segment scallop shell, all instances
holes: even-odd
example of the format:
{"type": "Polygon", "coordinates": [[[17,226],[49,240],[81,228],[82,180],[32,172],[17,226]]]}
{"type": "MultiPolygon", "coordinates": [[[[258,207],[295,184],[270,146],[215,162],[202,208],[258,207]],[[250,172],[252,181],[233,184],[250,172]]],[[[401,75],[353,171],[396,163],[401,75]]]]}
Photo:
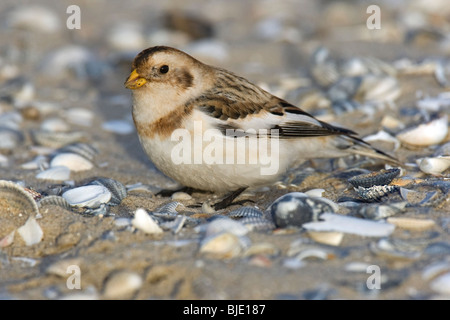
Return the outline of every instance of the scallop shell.
{"type": "Polygon", "coordinates": [[[93,208],[97,208],[104,204],[108,203],[111,198],[111,193],[106,187],[98,185],[88,185],[84,186],[71,189],[63,193],[62,197],[68,201],[71,206],[84,207],[93,208]]]}
{"type": "Polygon", "coordinates": [[[221,259],[228,259],[236,257],[242,253],[245,248],[249,246],[249,242],[248,238],[238,236],[232,233],[226,232],[216,233],[212,235],[205,237],[201,242],[200,249],[200,253],[205,254],[211,257],[221,259]]]}
{"type": "Polygon", "coordinates": [[[52,195],[51,195],[41,199],[39,202],[40,206],[53,205],[55,205],[70,211],[71,210],[71,206],[68,201],[64,198],[60,196],[52,195]]]}
{"type": "Polygon", "coordinates": [[[236,218],[255,217],[261,217],[264,215],[262,211],[256,208],[248,206],[244,207],[242,207],[238,209],[232,211],[227,214],[228,217],[232,218],[236,218]]]}
{"type": "Polygon", "coordinates": [[[92,162],[85,158],[77,154],[71,153],[59,153],[52,159],[50,163],[50,167],[64,166],[75,172],[91,170],[94,166],[92,162]]]}
{"type": "Polygon", "coordinates": [[[89,144],[83,143],[71,143],[73,144],[66,145],[62,147],[57,150],[57,153],[73,153],[79,155],[88,160],[92,161],[96,155],[97,155],[98,151],[96,148],[89,144]]]}
{"type": "Polygon", "coordinates": [[[446,115],[439,118],[429,122],[407,130],[396,135],[396,137],[402,142],[409,145],[418,146],[428,146],[438,144],[442,142],[447,135],[448,131],[448,116],[446,115]]]}
{"type": "Polygon", "coordinates": [[[262,216],[259,216],[255,217],[245,217],[239,220],[239,222],[245,226],[246,226],[249,231],[270,231],[274,229],[275,229],[275,224],[271,221],[267,219],[262,216]]]}
{"type": "Polygon", "coordinates": [[[367,188],[371,187],[375,185],[388,185],[395,178],[400,174],[400,168],[392,168],[392,169],[377,171],[379,172],[373,172],[366,174],[358,175],[348,179],[348,182],[352,184],[355,188],[362,187],[367,188]]]}
{"type": "Polygon", "coordinates": [[[50,132],[42,130],[31,130],[31,136],[33,140],[36,144],[48,147],[54,148],[58,148],[63,146],[69,144],[80,141],[84,139],[84,133],[80,132],[50,132]]]}
{"type": "Polygon", "coordinates": [[[43,171],[42,171],[36,175],[37,180],[38,179],[46,180],[61,181],[68,180],[70,177],[70,169],[64,166],[56,166],[43,171]]]}
{"type": "Polygon", "coordinates": [[[115,206],[120,204],[122,201],[127,195],[127,191],[124,185],[118,181],[110,178],[99,178],[90,182],[91,185],[100,185],[105,187],[110,191],[111,195],[111,199],[109,203],[109,205],[115,206]]]}

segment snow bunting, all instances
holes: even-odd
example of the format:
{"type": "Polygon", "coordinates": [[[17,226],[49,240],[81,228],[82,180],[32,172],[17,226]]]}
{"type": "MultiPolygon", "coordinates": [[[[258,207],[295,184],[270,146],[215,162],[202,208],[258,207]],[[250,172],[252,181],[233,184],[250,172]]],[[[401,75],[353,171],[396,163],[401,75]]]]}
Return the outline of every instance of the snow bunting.
{"type": "Polygon", "coordinates": [[[357,154],[377,158],[391,162],[397,161],[357,137],[355,132],[320,121],[301,109],[273,95],[232,72],[202,63],[191,56],[179,50],[164,46],[155,46],[142,51],[137,55],[132,64],[132,71],[125,83],[126,88],[133,89],[133,117],[139,138],[145,152],[160,171],[185,186],[200,190],[219,192],[242,190],[248,187],[264,185],[274,182],[291,167],[311,158],[331,158],[357,154]]]}

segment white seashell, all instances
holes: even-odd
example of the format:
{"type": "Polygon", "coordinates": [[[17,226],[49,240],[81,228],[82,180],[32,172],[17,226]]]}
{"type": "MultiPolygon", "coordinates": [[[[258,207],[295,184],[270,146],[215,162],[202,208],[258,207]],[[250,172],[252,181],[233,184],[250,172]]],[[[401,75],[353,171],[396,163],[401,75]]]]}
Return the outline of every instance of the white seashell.
{"type": "Polygon", "coordinates": [[[431,264],[423,269],[422,273],[422,279],[429,281],[444,273],[448,271],[450,271],[450,263],[447,261],[442,261],[431,264]]]}
{"type": "Polygon", "coordinates": [[[73,124],[84,126],[91,126],[94,118],[94,113],[90,110],[82,108],[70,108],[72,109],[66,111],[65,116],[68,121],[73,124]]]}
{"type": "Polygon", "coordinates": [[[176,192],[172,194],[171,199],[175,201],[187,200],[191,200],[192,198],[192,196],[187,193],[183,192],[176,192]]]}
{"type": "Polygon", "coordinates": [[[437,224],[433,221],[435,220],[427,219],[420,219],[404,217],[388,217],[387,222],[395,225],[400,228],[411,230],[420,231],[427,230],[432,228],[437,224]]]}
{"type": "Polygon", "coordinates": [[[62,197],[65,198],[70,205],[79,207],[98,208],[102,204],[107,203],[111,198],[111,194],[109,190],[105,187],[100,185],[88,185],[80,187],[74,188],[67,191],[62,194],[62,197]]]}
{"type": "Polygon", "coordinates": [[[129,298],[138,290],[142,287],[143,282],[142,277],[138,274],[134,272],[126,271],[121,271],[112,274],[106,281],[103,293],[105,299],[114,299],[129,298]]]}
{"type": "Polygon", "coordinates": [[[71,129],[70,128],[66,122],[60,118],[51,118],[44,120],[41,124],[40,128],[45,131],[52,132],[67,132],[71,129]]]}
{"type": "Polygon", "coordinates": [[[44,33],[53,33],[61,30],[61,23],[57,15],[52,11],[44,7],[40,6],[32,5],[20,7],[9,13],[8,20],[8,25],[15,28],[24,29],[32,31],[36,31],[44,33]]]}
{"type": "Polygon", "coordinates": [[[67,180],[70,178],[70,169],[64,166],[61,166],[57,167],[56,166],[43,171],[42,171],[36,175],[37,180],[38,179],[47,180],[62,181],[67,180]]]}
{"type": "Polygon", "coordinates": [[[439,175],[446,171],[450,166],[450,156],[442,156],[440,157],[429,157],[421,159],[419,163],[419,160],[418,162],[420,170],[426,173],[435,175],[439,175]]]}
{"type": "Polygon", "coordinates": [[[92,162],[85,158],[77,154],[71,153],[60,153],[53,158],[50,163],[50,167],[64,166],[68,168],[72,171],[76,172],[89,170],[93,168],[92,162]]]}
{"type": "Polygon", "coordinates": [[[447,273],[440,276],[433,280],[430,284],[430,288],[435,291],[441,294],[445,294],[450,295],[450,273],[447,273]]]}
{"type": "Polygon", "coordinates": [[[212,235],[225,232],[233,234],[237,236],[242,236],[248,234],[248,229],[241,223],[232,219],[224,217],[225,218],[219,218],[214,220],[207,224],[205,232],[205,236],[212,236],[212,235]]]}
{"type": "Polygon", "coordinates": [[[344,235],[344,233],[340,232],[318,232],[309,230],[308,232],[308,236],[315,241],[321,243],[336,246],[340,245],[343,239],[344,235]]]}
{"type": "Polygon", "coordinates": [[[448,132],[448,117],[446,114],[445,116],[424,124],[422,124],[416,127],[400,133],[396,136],[400,141],[406,144],[417,146],[428,146],[438,144],[444,140],[448,132]]]}
{"type": "Polygon", "coordinates": [[[313,189],[306,191],[305,194],[311,197],[322,197],[322,196],[325,191],[324,189],[313,189]]]}
{"type": "Polygon", "coordinates": [[[390,235],[395,230],[395,225],[387,223],[370,221],[353,217],[344,216],[336,214],[324,213],[319,218],[325,221],[311,222],[303,224],[303,228],[314,231],[333,231],[372,237],[382,237],[390,235]]]}
{"type": "Polygon", "coordinates": [[[38,243],[42,240],[43,236],[43,232],[41,228],[34,217],[29,217],[25,224],[17,229],[17,231],[24,241],[27,246],[30,246],[38,243]]]}
{"type": "Polygon", "coordinates": [[[372,101],[392,101],[398,98],[401,92],[398,82],[395,78],[391,77],[369,76],[363,77],[363,83],[361,86],[365,89],[365,94],[364,99],[369,102],[372,101]]]}
{"type": "Polygon", "coordinates": [[[163,231],[156,222],[144,209],[138,208],[140,209],[137,209],[131,222],[134,227],[148,234],[158,234],[163,233],[163,231]]]}
{"type": "Polygon", "coordinates": [[[112,132],[117,134],[126,135],[131,133],[134,132],[134,127],[129,121],[123,120],[112,120],[110,121],[105,122],[102,124],[102,128],[107,131],[112,132]]]}
{"type": "Polygon", "coordinates": [[[123,51],[137,51],[145,46],[145,41],[144,37],[142,33],[142,28],[139,24],[132,22],[123,22],[115,25],[109,34],[107,38],[109,45],[115,49],[123,51]]]}
{"type": "Polygon", "coordinates": [[[200,253],[207,254],[215,258],[224,259],[233,258],[241,254],[246,247],[250,244],[248,238],[238,236],[234,234],[227,232],[217,234],[204,238],[202,241],[200,249],[200,253]]]}
{"type": "Polygon", "coordinates": [[[383,141],[390,142],[394,144],[394,146],[393,150],[396,151],[400,147],[400,143],[399,140],[388,133],[382,130],[378,132],[378,133],[364,137],[363,140],[367,142],[376,141],[383,141]]]}

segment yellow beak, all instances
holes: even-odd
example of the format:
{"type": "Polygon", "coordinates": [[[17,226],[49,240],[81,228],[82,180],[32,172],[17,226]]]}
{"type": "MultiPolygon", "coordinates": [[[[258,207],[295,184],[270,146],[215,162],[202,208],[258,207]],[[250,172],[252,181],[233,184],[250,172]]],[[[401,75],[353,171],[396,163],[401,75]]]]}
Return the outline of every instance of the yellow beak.
{"type": "Polygon", "coordinates": [[[145,78],[141,77],[137,72],[135,68],[131,73],[128,78],[124,84],[126,88],[134,90],[135,89],[139,88],[145,84],[147,82],[145,78]]]}

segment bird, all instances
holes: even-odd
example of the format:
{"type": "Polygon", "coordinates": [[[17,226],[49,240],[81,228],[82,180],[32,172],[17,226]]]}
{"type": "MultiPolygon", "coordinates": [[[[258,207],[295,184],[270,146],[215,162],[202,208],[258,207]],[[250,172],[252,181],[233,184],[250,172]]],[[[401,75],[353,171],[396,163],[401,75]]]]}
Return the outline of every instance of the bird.
{"type": "Polygon", "coordinates": [[[229,194],[217,207],[229,205],[234,198],[247,188],[268,185],[278,180],[288,169],[314,158],[334,158],[357,154],[397,164],[398,160],[364,141],[352,130],[319,120],[309,113],[281,98],[275,96],[244,78],[222,68],[206,64],[178,49],[166,46],[154,46],[139,52],[132,62],[130,74],[124,83],[125,87],[132,90],[132,116],[141,145],[152,162],[162,173],[190,189],[229,194]]]}

